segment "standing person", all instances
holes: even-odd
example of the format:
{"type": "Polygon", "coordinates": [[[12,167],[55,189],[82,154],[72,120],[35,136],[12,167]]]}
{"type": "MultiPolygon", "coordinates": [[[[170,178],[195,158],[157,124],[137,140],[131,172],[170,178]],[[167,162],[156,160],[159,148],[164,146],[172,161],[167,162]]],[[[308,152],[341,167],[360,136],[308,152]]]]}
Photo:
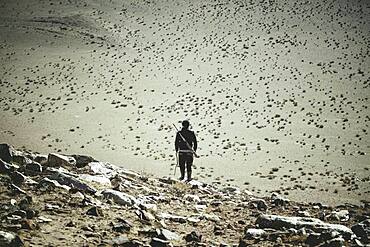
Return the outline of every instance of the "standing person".
{"type": "Polygon", "coordinates": [[[182,128],[181,130],[177,132],[175,142],[175,149],[179,156],[179,163],[181,175],[180,180],[183,180],[185,176],[185,166],[186,164],[187,176],[187,181],[191,181],[192,172],[193,156],[195,153],[197,149],[197,140],[195,135],[194,132],[188,129],[190,124],[189,121],[185,120],[182,123],[182,128]]]}

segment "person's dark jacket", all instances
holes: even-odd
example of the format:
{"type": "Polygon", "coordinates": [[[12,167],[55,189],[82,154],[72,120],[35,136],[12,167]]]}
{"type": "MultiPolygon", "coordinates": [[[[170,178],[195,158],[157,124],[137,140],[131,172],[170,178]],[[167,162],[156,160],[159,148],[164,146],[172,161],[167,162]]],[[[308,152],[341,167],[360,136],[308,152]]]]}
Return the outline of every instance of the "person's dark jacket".
{"type": "Polygon", "coordinates": [[[194,132],[187,129],[183,129],[177,133],[175,141],[175,148],[176,152],[180,150],[190,150],[186,144],[181,137],[180,134],[183,136],[188,143],[193,149],[196,153],[197,147],[197,140],[195,135],[194,132]]]}

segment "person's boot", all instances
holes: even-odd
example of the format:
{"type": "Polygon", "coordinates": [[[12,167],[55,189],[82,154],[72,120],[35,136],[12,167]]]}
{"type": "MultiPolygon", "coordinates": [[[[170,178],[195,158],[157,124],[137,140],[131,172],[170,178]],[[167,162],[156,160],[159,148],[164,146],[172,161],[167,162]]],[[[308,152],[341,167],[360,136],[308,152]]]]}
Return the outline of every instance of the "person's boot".
{"type": "Polygon", "coordinates": [[[192,180],[191,175],[191,171],[188,171],[187,174],[187,181],[191,181],[192,180]]]}
{"type": "Polygon", "coordinates": [[[181,175],[179,179],[180,180],[184,180],[185,174],[185,167],[181,167],[180,165],[180,171],[181,175]]]}

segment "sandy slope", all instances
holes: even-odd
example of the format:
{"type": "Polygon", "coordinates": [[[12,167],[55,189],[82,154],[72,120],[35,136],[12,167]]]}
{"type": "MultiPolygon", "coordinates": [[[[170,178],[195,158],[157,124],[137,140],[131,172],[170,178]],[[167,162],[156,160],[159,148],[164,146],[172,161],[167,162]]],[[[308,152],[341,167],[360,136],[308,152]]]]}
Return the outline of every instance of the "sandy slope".
{"type": "Polygon", "coordinates": [[[369,1],[287,1],[124,1],[69,1],[0,1],[0,89],[0,140],[21,147],[44,152],[89,153],[100,159],[133,169],[163,175],[174,174],[169,165],[174,164],[173,140],[175,132],[170,126],[186,118],[190,120],[199,139],[202,158],[196,161],[197,166],[196,175],[199,179],[221,183],[243,185],[256,192],[278,190],[297,200],[313,200],[329,203],[357,202],[369,197],[369,94],[369,1]]]}

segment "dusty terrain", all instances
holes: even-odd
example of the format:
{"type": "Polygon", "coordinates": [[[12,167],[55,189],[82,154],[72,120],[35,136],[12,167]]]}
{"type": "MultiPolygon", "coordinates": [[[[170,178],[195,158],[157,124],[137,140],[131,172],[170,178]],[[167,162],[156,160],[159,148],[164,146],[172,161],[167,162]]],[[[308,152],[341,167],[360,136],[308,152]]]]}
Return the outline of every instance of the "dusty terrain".
{"type": "Polygon", "coordinates": [[[88,153],[100,160],[105,160],[124,167],[161,176],[172,175],[175,161],[173,144],[175,132],[171,125],[188,118],[199,139],[199,154],[203,157],[196,160],[195,178],[219,186],[238,185],[262,196],[276,191],[298,201],[314,201],[332,205],[347,203],[361,204],[361,200],[369,200],[369,165],[370,161],[369,114],[370,76],[369,36],[370,9],[368,0],[312,1],[107,1],[27,1],[0,1],[0,140],[21,149],[36,150],[40,152],[88,153]]]}

